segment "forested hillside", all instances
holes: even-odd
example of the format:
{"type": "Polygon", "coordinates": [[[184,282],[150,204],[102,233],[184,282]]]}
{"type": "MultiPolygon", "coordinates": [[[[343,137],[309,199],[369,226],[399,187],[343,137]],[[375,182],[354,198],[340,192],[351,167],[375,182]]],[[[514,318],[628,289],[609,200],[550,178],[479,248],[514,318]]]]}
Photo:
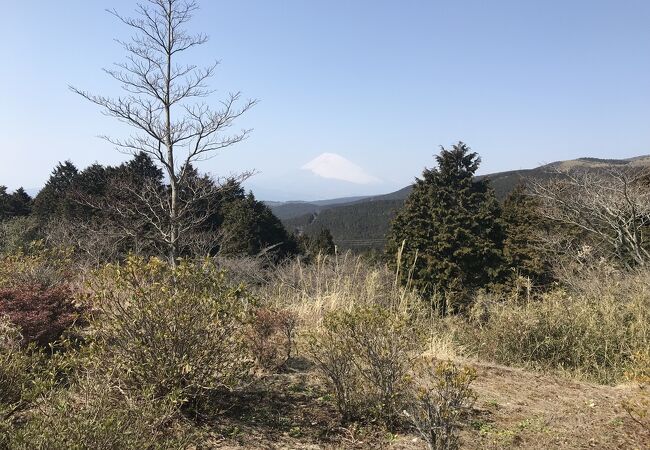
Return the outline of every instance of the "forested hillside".
{"type": "Polygon", "coordinates": [[[390,221],[395,213],[403,204],[403,200],[373,200],[375,199],[323,209],[319,211],[284,220],[283,222],[289,231],[298,230],[309,235],[314,235],[323,229],[329,229],[337,245],[343,249],[356,249],[383,248],[390,221]]]}
{"type": "MultiPolygon", "coordinates": [[[[330,230],[336,244],[342,249],[364,250],[374,248],[383,248],[391,219],[412,191],[412,186],[408,186],[397,191],[388,194],[370,197],[346,203],[310,202],[280,202],[270,205],[271,210],[281,219],[288,231],[314,235],[325,228],[330,230]]],[[[532,169],[516,170],[478,176],[477,181],[488,177],[497,197],[502,202],[517,185],[531,179],[545,180],[553,176],[558,169],[582,168],[595,171],[610,167],[637,166],[641,167],[650,165],[650,156],[640,156],[635,158],[619,160],[613,159],[584,158],[555,162],[532,169]]]]}

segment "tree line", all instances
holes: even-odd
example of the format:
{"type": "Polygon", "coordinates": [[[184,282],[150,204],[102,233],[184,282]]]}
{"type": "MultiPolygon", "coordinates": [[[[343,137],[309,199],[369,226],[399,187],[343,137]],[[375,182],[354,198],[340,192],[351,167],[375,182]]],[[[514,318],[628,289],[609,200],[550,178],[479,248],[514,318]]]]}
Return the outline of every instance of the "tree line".
{"type": "MultiPolygon", "coordinates": [[[[118,166],[106,166],[96,163],[80,171],[71,161],[59,163],[53,170],[46,184],[33,199],[21,188],[10,194],[5,186],[0,186],[0,221],[3,225],[0,246],[7,252],[11,246],[23,246],[33,240],[42,239],[52,246],[72,248],[89,260],[97,264],[122,258],[130,252],[146,255],[161,255],[167,252],[168,244],[161,232],[168,226],[164,218],[164,205],[158,206],[145,194],[153,191],[158,198],[165,198],[171,188],[164,178],[163,172],[146,153],[140,153],[118,166]]],[[[299,254],[311,255],[319,252],[334,253],[334,245],[330,234],[326,230],[312,238],[290,234],[267,205],[256,199],[252,193],[247,193],[236,178],[217,180],[201,174],[191,166],[185,169],[186,180],[178,199],[181,234],[176,245],[177,257],[226,256],[265,256],[274,261],[299,254]]]]}

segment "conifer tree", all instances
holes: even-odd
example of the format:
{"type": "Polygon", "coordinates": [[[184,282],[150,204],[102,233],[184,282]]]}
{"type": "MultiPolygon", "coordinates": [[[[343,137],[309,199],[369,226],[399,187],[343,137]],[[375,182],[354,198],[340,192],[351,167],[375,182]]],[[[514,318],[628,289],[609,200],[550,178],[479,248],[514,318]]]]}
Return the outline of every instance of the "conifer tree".
{"type": "Polygon", "coordinates": [[[13,217],[24,217],[30,215],[32,207],[32,199],[21,186],[14,193],[9,196],[9,215],[13,217]]]}
{"type": "Polygon", "coordinates": [[[503,273],[503,246],[504,234],[500,219],[500,206],[487,179],[476,180],[475,175],[480,163],[480,157],[464,143],[460,142],[448,150],[443,147],[436,158],[438,167],[424,170],[422,178],[416,180],[413,190],[402,209],[398,212],[391,226],[388,249],[392,257],[401,251],[399,272],[402,282],[409,282],[425,296],[433,300],[435,293],[443,294],[437,306],[442,314],[461,308],[466,301],[466,293],[498,281],[503,273]]]}
{"type": "Polygon", "coordinates": [[[543,220],[537,212],[538,202],[534,197],[527,195],[525,185],[520,183],[506,198],[503,205],[502,217],[506,233],[504,245],[504,257],[512,275],[530,278],[533,282],[544,283],[550,281],[550,272],[549,261],[545,257],[544,246],[541,237],[544,226],[543,220]]]}
{"type": "Polygon", "coordinates": [[[10,195],[7,191],[7,187],[0,184],[0,221],[6,219],[10,217],[10,195]]]}
{"type": "Polygon", "coordinates": [[[42,221],[66,214],[70,209],[78,204],[69,198],[70,189],[78,174],[78,170],[73,163],[67,160],[63,163],[58,163],[52,172],[49,179],[43,188],[34,199],[33,210],[34,214],[42,221]]]}
{"type": "Polygon", "coordinates": [[[328,228],[323,228],[315,237],[313,242],[313,246],[316,251],[326,255],[331,255],[335,254],[336,250],[336,246],[334,242],[333,236],[328,228]]]}

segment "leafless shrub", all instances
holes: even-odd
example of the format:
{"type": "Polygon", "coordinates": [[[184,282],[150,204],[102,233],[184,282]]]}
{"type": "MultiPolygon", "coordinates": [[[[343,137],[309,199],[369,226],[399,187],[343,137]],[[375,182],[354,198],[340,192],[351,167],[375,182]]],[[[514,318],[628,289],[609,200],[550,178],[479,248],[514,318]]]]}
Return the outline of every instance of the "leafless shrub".
{"type": "Polygon", "coordinates": [[[470,387],[476,376],[475,371],[469,368],[460,368],[449,361],[435,363],[427,368],[416,381],[419,385],[415,387],[415,391],[403,413],[425,441],[430,450],[456,450],[460,446],[458,433],[464,415],[468,413],[477,397],[470,387]]]}
{"type": "Polygon", "coordinates": [[[356,307],[350,311],[334,311],[326,315],[322,330],[309,336],[308,353],[321,373],[328,381],[336,398],[337,406],[344,422],[352,420],[378,420],[390,426],[395,425],[408,388],[412,363],[422,349],[421,335],[409,322],[408,316],[392,313],[379,306],[356,307]]]}
{"type": "Polygon", "coordinates": [[[274,371],[281,367],[291,358],[295,344],[295,336],[297,325],[297,318],[294,313],[284,310],[276,310],[268,308],[259,308],[254,313],[250,325],[250,330],[248,334],[248,341],[253,353],[259,365],[264,369],[274,371]]]}
{"type": "Polygon", "coordinates": [[[233,256],[217,256],[213,258],[214,263],[222,270],[226,271],[231,279],[235,283],[243,283],[250,287],[256,287],[261,286],[266,288],[273,274],[275,267],[269,266],[269,262],[263,258],[254,256],[241,256],[237,257],[233,256]]]}

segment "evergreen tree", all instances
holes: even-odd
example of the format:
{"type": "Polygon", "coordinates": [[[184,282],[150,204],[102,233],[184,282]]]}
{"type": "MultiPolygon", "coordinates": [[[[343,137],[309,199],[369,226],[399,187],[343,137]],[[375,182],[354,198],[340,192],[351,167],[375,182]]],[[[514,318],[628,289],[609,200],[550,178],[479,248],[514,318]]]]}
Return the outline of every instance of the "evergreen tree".
{"type": "Polygon", "coordinates": [[[299,238],[299,244],[301,248],[301,252],[310,257],[320,254],[327,255],[334,255],[336,252],[336,246],[332,234],[328,228],[321,228],[316,235],[311,236],[307,234],[302,234],[299,238]]]}
{"type": "Polygon", "coordinates": [[[32,199],[25,191],[22,187],[21,187],[11,194],[9,194],[6,186],[0,186],[0,220],[10,219],[16,217],[24,217],[30,215],[32,207],[32,199]]]}
{"type": "Polygon", "coordinates": [[[507,264],[513,275],[531,278],[535,282],[546,283],[551,279],[549,262],[543,250],[544,245],[541,238],[544,227],[544,221],[536,212],[538,207],[536,199],[526,194],[525,184],[519,184],[506,198],[503,205],[502,217],[506,233],[504,244],[504,256],[507,264]]]}
{"type": "Polygon", "coordinates": [[[3,185],[0,185],[0,221],[4,220],[10,217],[9,215],[10,201],[10,196],[7,191],[7,187],[3,185]]]}
{"type": "Polygon", "coordinates": [[[98,199],[104,198],[107,194],[110,175],[112,168],[102,166],[101,164],[95,163],[77,173],[72,182],[68,187],[66,194],[66,204],[59,214],[63,218],[74,221],[79,220],[84,222],[94,219],[101,220],[106,214],[99,207],[90,205],[98,203],[98,199]]]}
{"type": "Polygon", "coordinates": [[[59,163],[52,172],[51,176],[43,188],[38,194],[34,200],[33,209],[34,214],[42,221],[48,220],[57,216],[63,216],[67,214],[76,206],[77,202],[71,199],[69,195],[71,187],[78,174],[78,170],[70,160],[63,163],[59,163]]]}
{"type": "Polygon", "coordinates": [[[222,186],[217,186],[212,178],[206,175],[200,175],[194,167],[189,166],[183,171],[186,173],[185,188],[179,192],[179,200],[182,206],[185,201],[192,201],[192,209],[197,216],[203,216],[207,210],[210,216],[205,220],[201,220],[201,225],[194,232],[211,234],[215,238],[214,247],[209,253],[219,253],[223,255],[256,255],[266,251],[278,259],[297,253],[297,242],[286,230],[281,222],[266,204],[255,199],[252,193],[247,194],[239,182],[235,180],[228,180],[222,186]],[[196,201],[196,191],[211,192],[213,194],[196,201]],[[185,189],[193,191],[186,196],[185,189]]]}
{"type": "Polygon", "coordinates": [[[334,242],[333,236],[328,228],[323,228],[314,239],[314,247],[316,251],[327,255],[331,255],[335,254],[336,250],[336,246],[334,242]]]}
{"type": "Polygon", "coordinates": [[[27,216],[31,214],[32,204],[32,199],[25,191],[21,186],[14,193],[10,195],[8,200],[9,206],[9,215],[12,217],[23,217],[27,216]]]}
{"type": "Polygon", "coordinates": [[[443,314],[462,307],[467,293],[498,281],[503,274],[503,228],[499,220],[500,207],[487,179],[476,180],[475,175],[481,160],[465,143],[460,142],[448,150],[442,147],[440,154],[436,157],[438,168],[425,169],[421,179],[417,179],[413,190],[402,209],[398,212],[391,226],[388,250],[394,257],[401,248],[400,273],[403,283],[408,281],[426,297],[431,298],[438,292],[442,293],[444,300],[438,306],[443,314]]]}
{"type": "Polygon", "coordinates": [[[161,184],[163,180],[163,172],[154,162],[151,156],[143,152],[139,152],[130,160],[122,164],[117,168],[117,172],[127,177],[135,182],[153,182],[161,184]]]}
{"type": "Polygon", "coordinates": [[[255,255],[270,250],[275,257],[282,258],[297,253],[297,243],[289,234],[281,222],[266,204],[255,199],[252,193],[245,195],[243,190],[240,186],[237,190],[228,189],[226,197],[222,199],[222,215],[223,221],[220,229],[224,235],[231,237],[223,245],[220,251],[224,254],[238,254],[255,255]]]}

